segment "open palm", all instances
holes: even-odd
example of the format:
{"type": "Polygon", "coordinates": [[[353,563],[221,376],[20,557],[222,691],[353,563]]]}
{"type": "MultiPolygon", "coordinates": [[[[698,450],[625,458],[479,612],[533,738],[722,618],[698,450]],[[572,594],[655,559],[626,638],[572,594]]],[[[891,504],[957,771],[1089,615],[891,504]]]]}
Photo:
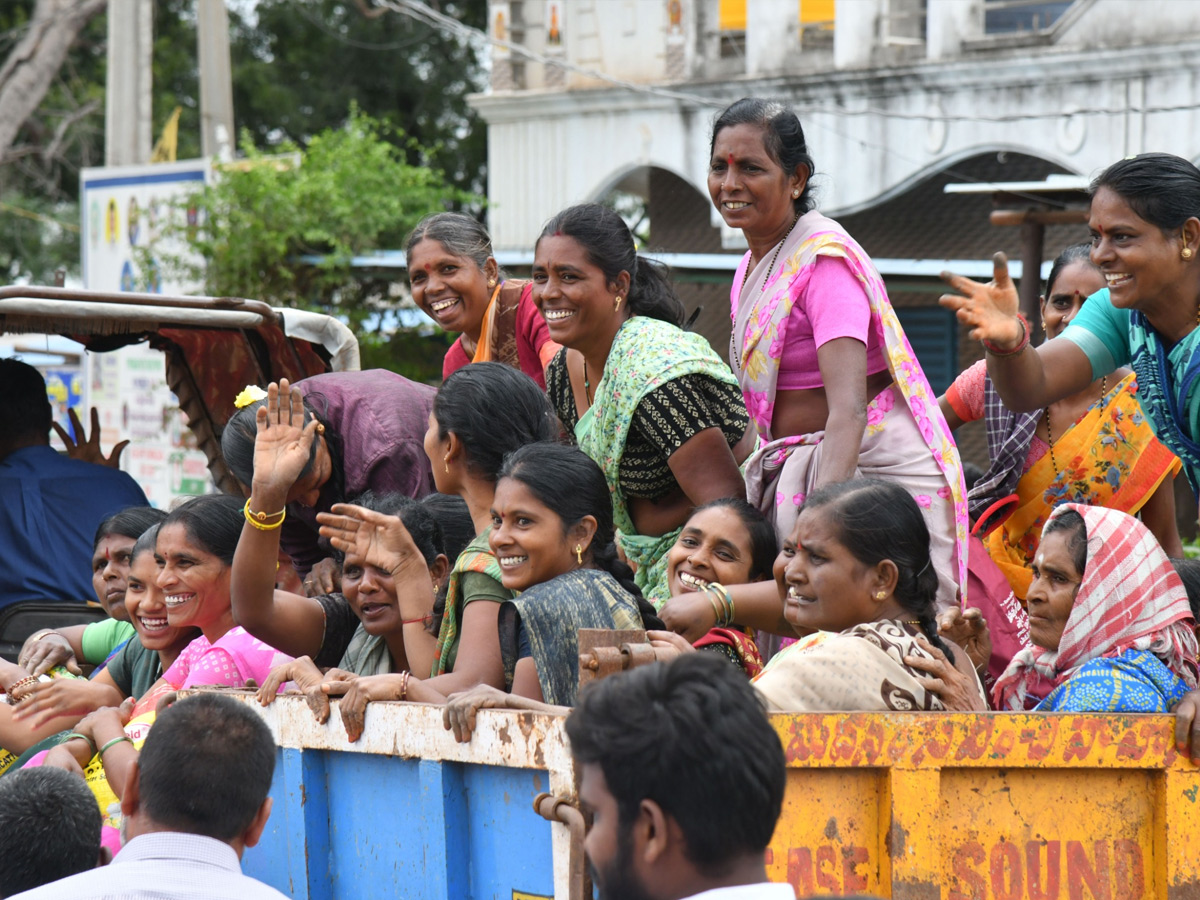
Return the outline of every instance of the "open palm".
{"type": "Polygon", "coordinates": [[[308,463],[318,424],[314,417],[305,427],[302,394],[290,386],[286,378],[268,385],[267,403],[256,412],[257,431],[254,449],[254,476],[256,484],[286,493],[295,483],[308,463]]]}
{"type": "Polygon", "coordinates": [[[988,340],[1001,346],[1016,345],[1022,338],[1022,327],[1016,318],[1019,310],[1019,295],[1009,275],[1006,256],[1002,253],[996,253],[993,258],[994,269],[993,280],[985,284],[948,272],[941,273],[942,279],[961,294],[944,294],[938,299],[941,305],[955,311],[958,320],[971,329],[970,337],[975,340],[988,340]]]}
{"type": "Polygon", "coordinates": [[[317,513],[321,536],[329,539],[333,547],[341,552],[359,557],[366,563],[399,576],[404,568],[414,564],[425,571],[424,561],[409,532],[399,517],[387,515],[351,504],[335,504],[330,513],[317,513]]]}

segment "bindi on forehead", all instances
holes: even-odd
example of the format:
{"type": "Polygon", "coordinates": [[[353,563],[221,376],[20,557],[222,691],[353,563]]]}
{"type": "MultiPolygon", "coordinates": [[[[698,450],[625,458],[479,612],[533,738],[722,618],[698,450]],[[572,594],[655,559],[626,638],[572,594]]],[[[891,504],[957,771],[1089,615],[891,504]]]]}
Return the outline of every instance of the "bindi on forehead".
{"type": "Polygon", "coordinates": [[[727,159],[728,165],[733,166],[734,164],[734,157],[732,153],[728,153],[727,159]]]}
{"type": "Polygon", "coordinates": [[[430,272],[432,268],[431,263],[425,263],[424,265],[424,269],[426,272],[430,272]]]}

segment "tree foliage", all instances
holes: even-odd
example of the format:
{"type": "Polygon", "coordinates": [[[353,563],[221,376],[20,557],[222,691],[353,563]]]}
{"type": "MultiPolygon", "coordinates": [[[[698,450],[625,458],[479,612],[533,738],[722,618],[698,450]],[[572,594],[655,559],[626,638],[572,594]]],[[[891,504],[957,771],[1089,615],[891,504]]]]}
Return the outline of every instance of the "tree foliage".
{"type": "Polygon", "coordinates": [[[346,125],[315,134],[304,149],[284,140],[270,155],[255,147],[246,132],[241,147],[245,159],[220,171],[215,181],[180,205],[198,208],[200,227],[189,228],[184,217],[175,214],[164,235],[180,239],[204,261],[201,269],[186,254],[165,255],[160,263],[166,271],[190,281],[202,280],[209,294],[261,299],[276,305],[313,309],[343,317],[357,333],[372,314],[395,304],[388,294],[389,281],[358,277],[350,265],[352,257],[375,249],[397,247],[420,218],[451,203],[479,200],[453,187],[435,169],[408,164],[402,146],[421,156],[422,148],[366,114],[352,109],[346,125]]]}
{"type": "MultiPolygon", "coordinates": [[[[315,136],[343,127],[351,104],[383,124],[375,130],[411,167],[430,166],[446,174],[452,203],[476,207],[485,182],[486,130],[464,101],[467,94],[482,87],[483,75],[477,48],[410,18],[390,12],[371,19],[352,0],[259,0],[229,4],[236,128],[247,130],[264,154],[304,149],[315,136]]],[[[78,221],[79,169],[103,164],[106,20],[98,14],[81,29],[40,105],[22,124],[7,154],[0,159],[0,273],[48,282],[59,265],[79,271],[78,236],[69,229],[78,221]],[[12,207],[67,224],[37,228],[38,219],[9,211],[12,207]]],[[[196,158],[200,152],[195,0],[155,0],[153,67],[153,130],[156,136],[175,107],[182,106],[178,158],[196,158]]],[[[10,56],[28,29],[38,0],[5,0],[0,3],[0,61],[10,56]]],[[[441,0],[441,10],[481,29],[486,24],[486,0],[441,0]]],[[[297,296],[310,296],[314,290],[307,283],[294,287],[297,296]]],[[[357,294],[379,293],[380,285],[365,285],[357,294]]],[[[389,247],[394,235],[379,233],[389,247]]]]}

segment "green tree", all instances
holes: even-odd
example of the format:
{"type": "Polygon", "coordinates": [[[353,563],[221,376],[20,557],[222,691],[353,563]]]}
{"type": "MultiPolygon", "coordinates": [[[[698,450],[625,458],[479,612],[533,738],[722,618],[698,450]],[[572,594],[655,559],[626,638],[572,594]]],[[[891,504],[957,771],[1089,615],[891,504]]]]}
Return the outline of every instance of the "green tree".
{"type": "MultiPolygon", "coordinates": [[[[318,131],[341,125],[351,104],[417,142],[397,144],[411,165],[429,164],[445,173],[449,182],[464,190],[482,194],[486,186],[486,127],[466,103],[466,95],[483,88],[485,78],[477,47],[412,18],[392,12],[368,16],[363,11],[367,5],[337,0],[259,0],[250,16],[231,19],[235,118],[238,129],[248,129],[259,147],[272,147],[288,139],[302,146],[318,131]]],[[[487,26],[486,0],[442,0],[441,11],[481,30],[487,26]]]]}
{"type": "Polygon", "coordinates": [[[200,211],[200,228],[189,228],[178,208],[166,230],[166,237],[182,238],[194,256],[165,254],[160,263],[170,274],[203,281],[207,294],[261,299],[276,305],[311,309],[342,317],[357,334],[395,305],[389,278],[360,277],[350,266],[351,257],[379,248],[397,247],[420,218],[453,202],[467,203],[481,200],[450,186],[436,169],[408,164],[400,145],[419,155],[423,149],[364,113],[352,109],[345,126],[316,133],[304,150],[287,141],[272,149],[285,155],[263,153],[244,135],[242,161],[221,170],[215,184],[205,187],[179,206],[193,205],[200,211]]]}

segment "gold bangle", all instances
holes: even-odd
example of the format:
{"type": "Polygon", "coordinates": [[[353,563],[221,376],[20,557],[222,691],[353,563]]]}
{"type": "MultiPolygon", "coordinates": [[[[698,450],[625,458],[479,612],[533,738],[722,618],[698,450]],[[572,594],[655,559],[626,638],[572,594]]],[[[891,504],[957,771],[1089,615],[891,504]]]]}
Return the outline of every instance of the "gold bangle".
{"type": "Polygon", "coordinates": [[[258,530],[263,531],[275,530],[281,526],[286,518],[286,509],[280,511],[275,513],[253,512],[250,509],[250,501],[248,498],[243,510],[246,521],[258,530]],[[275,517],[279,517],[278,521],[271,524],[264,524],[266,519],[275,517]]]}
{"type": "Polygon", "coordinates": [[[409,670],[405,670],[402,674],[402,679],[399,700],[401,701],[405,701],[407,697],[408,686],[411,673],[409,670]]]}

